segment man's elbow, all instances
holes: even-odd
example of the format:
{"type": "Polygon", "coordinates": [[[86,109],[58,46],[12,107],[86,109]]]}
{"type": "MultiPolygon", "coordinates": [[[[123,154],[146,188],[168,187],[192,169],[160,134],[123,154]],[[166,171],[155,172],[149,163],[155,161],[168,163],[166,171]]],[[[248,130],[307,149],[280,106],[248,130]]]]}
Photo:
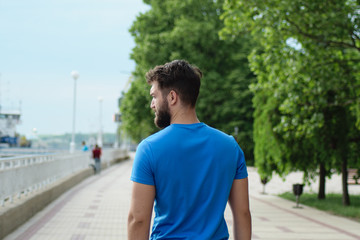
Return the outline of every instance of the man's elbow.
{"type": "Polygon", "coordinates": [[[128,215],[128,225],[131,226],[140,226],[145,223],[146,220],[145,217],[137,214],[135,214],[131,212],[128,215]]]}
{"type": "Polygon", "coordinates": [[[142,240],[149,239],[149,224],[146,218],[143,217],[132,213],[130,212],[128,216],[128,240],[142,240]]]}
{"type": "Polygon", "coordinates": [[[244,209],[239,213],[245,218],[251,218],[251,213],[249,208],[245,209],[244,209]]]}
{"type": "Polygon", "coordinates": [[[251,220],[251,214],[250,209],[242,209],[234,213],[233,214],[233,215],[235,219],[233,220],[238,221],[251,220]]]}

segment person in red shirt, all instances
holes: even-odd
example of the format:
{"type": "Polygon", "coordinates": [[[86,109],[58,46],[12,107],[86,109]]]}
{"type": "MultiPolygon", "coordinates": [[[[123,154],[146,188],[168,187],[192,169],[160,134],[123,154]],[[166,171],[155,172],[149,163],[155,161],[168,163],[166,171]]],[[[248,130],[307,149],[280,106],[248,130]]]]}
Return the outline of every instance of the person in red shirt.
{"type": "Polygon", "coordinates": [[[100,173],[101,169],[101,148],[96,144],[94,149],[92,151],[93,157],[95,161],[95,169],[96,169],[95,173],[98,174],[100,173]]]}

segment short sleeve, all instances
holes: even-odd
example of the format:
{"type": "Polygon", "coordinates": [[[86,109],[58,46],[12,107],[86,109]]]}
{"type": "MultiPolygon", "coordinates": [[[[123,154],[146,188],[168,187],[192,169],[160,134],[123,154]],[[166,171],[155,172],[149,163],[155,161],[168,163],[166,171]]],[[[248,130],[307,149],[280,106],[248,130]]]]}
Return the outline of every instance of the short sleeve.
{"type": "Polygon", "coordinates": [[[248,175],[245,159],[244,154],[241,148],[236,143],[237,159],[237,168],[236,173],[234,179],[242,179],[247,177],[248,175]]]}
{"type": "Polygon", "coordinates": [[[130,180],[139,183],[150,185],[155,185],[154,182],[154,177],[151,165],[152,161],[152,154],[151,149],[149,145],[146,141],[142,141],[139,145],[136,151],[136,153],[133,165],[132,172],[130,180]]]}

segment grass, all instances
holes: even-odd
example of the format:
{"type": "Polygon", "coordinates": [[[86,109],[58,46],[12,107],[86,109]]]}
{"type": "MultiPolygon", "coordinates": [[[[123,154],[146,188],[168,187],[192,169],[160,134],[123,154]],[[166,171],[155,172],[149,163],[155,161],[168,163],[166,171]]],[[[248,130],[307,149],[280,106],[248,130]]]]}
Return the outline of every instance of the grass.
{"type": "MultiPolygon", "coordinates": [[[[360,222],[360,195],[350,195],[350,206],[342,206],[342,194],[327,194],[325,199],[321,200],[317,199],[317,194],[304,193],[300,196],[299,201],[300,205],[304,205],[328,212],[332,214],[349,218],[358,222],[360,222]]],[[[280,197],[296,202],[296,199],[293,193],[288,192],[279,195],[280,197]]]]}

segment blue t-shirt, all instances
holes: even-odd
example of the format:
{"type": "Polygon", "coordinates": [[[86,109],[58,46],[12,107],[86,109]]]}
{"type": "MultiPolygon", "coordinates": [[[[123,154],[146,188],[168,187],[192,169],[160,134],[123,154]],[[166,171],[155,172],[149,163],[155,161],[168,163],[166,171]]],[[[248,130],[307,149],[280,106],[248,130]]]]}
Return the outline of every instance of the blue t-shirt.
{"type": "Polygon", "coordinates": [[[155,186],[156,193],[154,206],[155,216],[151,235],[151,239],[228,239],[229,235],[224,217],[224,213],[232,184],[234,179],[247,178],[247,171],[243,152],[233,137],[201,123],[193,124],[172,124],[164,129],[142,141],[138,146],[132,170],[131,181],[155,186]]]}

